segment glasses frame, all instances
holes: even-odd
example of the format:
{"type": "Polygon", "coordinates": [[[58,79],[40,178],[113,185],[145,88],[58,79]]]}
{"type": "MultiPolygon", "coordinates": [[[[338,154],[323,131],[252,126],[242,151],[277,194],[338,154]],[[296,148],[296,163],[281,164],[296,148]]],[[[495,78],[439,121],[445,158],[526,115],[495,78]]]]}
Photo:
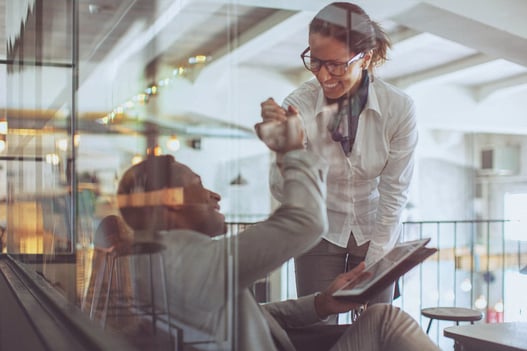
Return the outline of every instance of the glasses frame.
{"type": "Polygon", "coordinates": [[[360,52],[347,61],[343,62],[332,60],[322,60],[315,57],[315,60],[321,63],[319,69],[315,70],[311,69],[308,65],[305,60],[306,56],[313,60],[313,57],[307,54],[310,50],[309,45],[300,55],[301,58],[304,65],[307,70],[314,73],[318,73],[323,66],[326,68],[327,72],[333,76],[343,76],[347,72],[350,65],[355,62],[360,60],[365,56],[365,52],[360,52]],[[337,66],[343,66],[345,71],[341,74],[336,74],[331,71],[334,69],[330,69],[330,64],[337,66]]]}

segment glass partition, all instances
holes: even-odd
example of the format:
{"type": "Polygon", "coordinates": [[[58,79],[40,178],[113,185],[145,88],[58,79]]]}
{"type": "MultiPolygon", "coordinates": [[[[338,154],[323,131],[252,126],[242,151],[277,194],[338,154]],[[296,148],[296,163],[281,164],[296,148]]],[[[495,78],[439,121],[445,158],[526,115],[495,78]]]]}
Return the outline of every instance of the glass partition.
{"type": "MultiPolygon", "coordinates": [[[[125,224],[119,231],[106,232],[108,220],[120,216],[116,194],[119,181],[128,168],[152,155],[170,154],[199,174],[205,187],[223,194],[222,208],[229,221],[241,219],[252,221],[268,215],[271,205],[268,193],[251,204],[244,203],[244,197],[267,184],[268,153],[253,135],[252,123],[239,123],[244,117],[235,92],[243,89],[236,62],[232,32],[249,23],[238,23],[232,13],[247,10],[230,2],[217,2],[208,6],[195,2],[183,3],[177,0],[98,2],[63,0],[5,0],[6,24],[4,28],[7,44],[1,67],[6,79],[5,107],[2,114],[0,136],[5,146],[1,154],[1,177],[5,178],[1,207],[2,251],[40,273],[50,285],[97,323],[128,335],[141,346],[160,343],[163,349],[178,349],[182,343],[211,343],[211,337],[199,329],[190,333],[170,314],[164,296],[171,282],[162,279],[166,266],[174,267],[171,262],[158,263],[155,249],[135,245],[133,251],[119,251],[121,241],[135,242],[134,230],[125,224]],[[111,309],[129,302],[133,317],[125,318],[111,309]],[[154,329],[146,333],[136,333],[146,321],[154,322],[154,329]],[[137,301],[156,304],[155,308],[136,305],[137,301]],[[196,21],[203,23],[202,27],[190,27],[196,21]],[[144,262],[143,253],[151,259],[144,262]],[[206,40],[214,31],[214,39],[206,40]]],[[[234,349],[235,331],[236,247],[231,241],[238,231],[228,231],[222,261],[225,274],[223,302],[226,311],[215,327],[222,330],[220,338],[214,340],[225,349],[234,349]]]]}
{"type": "MultiPolygon", "coordinates": [[[[0,0],[0,42],[0,133],[0,259],[8,256],[40,277],[87,317],[87,321],[125,334],[141,348],[182,349],[182,342],[208,347],[212,339],[226,350],[237,349],[237,257],[236,234],[268,216],[277,205],[271,196],[268,176],[272,153],[256,138],[252,127],[260,121],[260,103],[271,96],[280,103],[301,84],[315,77],[303,65],[299,54],[308,47],[308,25],[325,1],[183,0],[0,0]],[[170,155],[200,176],[203,186],[220,194],[228,231],[214,268],[223,274],[219,296],[224,313],[207,327],[216,331],[214,339],[202,328],[191,330],[172,312],[175,295],[169,292],[179,273],[193,273],[201,261],[188,266],[167,254],[176,251],[138,239],[137,231],[123,221],[117,194],[119,184],[128,168],[155,155],[170,155]]],[[[406,235],[436,236],[443,253],[433,264],[437,266],[437,284],[427,301],[420,295],[428,280],[419,278],[420,289],[406,287],[406,311],[414,310],[417,320],[422,302],[476,305],[476,300],[490,304],[484,308],[505,321],[526,317],[514,294],[504,291],[510,275],[518,287],[525,286],[525,234],[517,230],[525,220],[525,211],[512,198],[527,193],[527,145],[524,102],[527,73],[526,55],[520,50],[527,42],[521,2],[490,0],[471,10],[460,2],[409,1],[361,2],[374,21],[379,22],[393,42],[386,64],[375,68],[375,81],[395,85],[414,100],[419,130],[419,143],[406,213],[406,235]],[[470,230],[438,230],[441,223],[476,223],[470,230]],[[496,235],[479,224],[490,220],[505,224],[496,235]],[[439,276],[456,284],[446,288],[443,296],[439,276]],[[450,273],[462,268],[463,279],[451,278],[450,273]],[[494,250],[504,251],[497,260],[494,250]],[[473,294],[482,290],[483,300],[473,294]],[[456,252],[461,241],[464,250],[456,252]]],[[[296,297],[293,264],[281,268],[251,286],[258,302],[296,297]]],[[[361,140],[373,147],[376,140],[359,136],[361,140]]],[[[369,155],[359,154],[357,159],[366,160],[369,155]]],[[[204,307],[203,316],[212,315],[204,307]]]]}
{"type": "MultiPolygon", "coordinates": [[[[6,79],[5,107],[1,118],[5,125],[4,136],[6,142],[2,157],[6,187],[3,191],[4,219],[6,227],[5,251],[26,261],[41,265],[44,270],[46,262],[75,262],[76,232],[71,229],[75,224],[75,192],[72,187],[75,156],[71,146],[75,133],[75,119],[76,107],[75,96],[76,72],[74,36],[74,6],[69,2],[54,2],[53,6],[47,6],[41,1],[13,1],[5,3],[7,47],[4,64],[6,79]],[[57,43],[54,33],[64,33],[57,43]],[[45,18],[57,19],[46,23],[45,18]]],[[[74,296],[75,286],[73,281],[63,281],[61,287],[67,295],[74,296]]]]}

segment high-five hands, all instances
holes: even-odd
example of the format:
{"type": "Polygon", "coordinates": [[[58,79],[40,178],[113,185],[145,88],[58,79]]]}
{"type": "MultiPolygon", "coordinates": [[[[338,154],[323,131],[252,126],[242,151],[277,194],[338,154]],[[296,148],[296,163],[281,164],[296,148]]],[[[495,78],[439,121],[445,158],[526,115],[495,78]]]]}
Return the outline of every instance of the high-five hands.
{"type": "Polygon", "coordinates": [[[350,271],[338,275],[333,281],[325,290],[315,297],[315,308],[320,318],[323,319],[330,315],[349,311],[362,306],[362,304],[348,301],[344,299],[337,299],[333,297],[333,293],[343,286],[348,284],[355,285],[363,279],[371,275],[371,273],[364,271],[365,267],[364,261],[360,263],[360,264],[350,271]]]}
{"type": "Polygon", "coordinates": [[[261,113],[263,121],[255,125],[255,129],[258,136],[270,149],[278,153],[282,154],[292,150],[303,148],[304,134],[302,124],[297,111],[294,107],[290,106],[287,111],[282,108],[271,98],[261,103],[262,112],[261,113]]]}
{"type": "Polygon", "coordinates": [[[299,113],[292,105],[286,110],[276,103],[273,98],[269,98],[261,103],[261,116],[263,121],[265,122],[273,120],[276,121],[282,121],[286,120],[288,115],[294,115],[299,113]]]}

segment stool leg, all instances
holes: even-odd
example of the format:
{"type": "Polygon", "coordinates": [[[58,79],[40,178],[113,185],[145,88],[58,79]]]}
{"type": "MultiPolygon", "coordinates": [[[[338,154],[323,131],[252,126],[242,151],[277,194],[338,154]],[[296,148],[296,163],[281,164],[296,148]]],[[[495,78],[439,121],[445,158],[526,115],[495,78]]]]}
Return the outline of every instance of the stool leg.
{"type": "Polygon", "coordinates": [[[112,299],[112,308],[116,311],[115,315],[117,324],[119,320],[123,316],[118,312],[126,308],[130,308],[130,302],[128,296],[128,292],[123,283],[123,266],[122,260],[125,259],[126,261],[124,267],[127,268],[129,264],[129,257],[116,257],[114,262],[115,282],[115,287],[114,292],[110,295],[112,299]]]}
{"type": "Polygon", "coordinates": [[[431,327],[431,326],[433,319],[430,319],[427,327],[426,332],[428,334],[431,327]]]}
{"type": "Polygon", "coordinates": [[[118,305],[120,305],[122,301],[126,299],[126,297],[124,294],[123,286],[122,281],[122,269],[120,260],[116,259],[114,264],[115,276],[115,282],[116,288],[114,293],[113,294],[114,298],[118,305]]]}
{"type": "Polygon", "coordinates": [[[107,316],[108,312],[109,303],[111,292],[112,283],[114,270],[115,266],[115,262],[116,258],[114,257],[110,257],[109,272],[109,276],[107,290],[105,303],[103,312],[102,321],[102,325],[104,329],[106,325],[107,316]]]}
{"type": "MultiPolygon", "coordinates": [[[[164,302],[167,316],[168,332],[169,336],[169,340],[172,340],[172,331],[170,313],[166,283],[166,274],[164,264],[164,260],[162,252],[160,255],[159,253],[159,259],[161,278],[161,286],[163,293],[164,302]]],[[[173,346],[172,342],[171,343],[173,346]]]]}
{"type": "Polygon", "coordinates": [[[175,350],[177,351],[184,350],[183,343],[183,332],[179,327],[175,326],[174,329],[176,330],[175,335],[175,341],[176,342],[172,343],[173,348],[175,345],[175,350]]]}
{"type": "Polygon", "coordinates": [[[151,299],[152,319],[153,333],[156,334],[156,323],[157,317],[156,313],[155,300],[155,292],[153,276],[154,274],[152,264],[152,256],[150,253],[148,256],[150,271],[150,295],[151,299]]]}
{"type": "Polygon", "coordinates": [[[463,344],[462,344],[457,340],[455,340],[454,343],[454,351],[463,351],[464,349],[463,344]]]}
{"type": "Polygon", "coordinates": [[[96,310],[98,306],[100,294],[101,293],[102,283],[107,274],[107,264],[108,254],[105,254],[103,258],[102,267],[99,267],[96,278],[94,284],[92,299],[90,308],[90,312],[89,316],[92,321],[95,316],[96,310]]]}

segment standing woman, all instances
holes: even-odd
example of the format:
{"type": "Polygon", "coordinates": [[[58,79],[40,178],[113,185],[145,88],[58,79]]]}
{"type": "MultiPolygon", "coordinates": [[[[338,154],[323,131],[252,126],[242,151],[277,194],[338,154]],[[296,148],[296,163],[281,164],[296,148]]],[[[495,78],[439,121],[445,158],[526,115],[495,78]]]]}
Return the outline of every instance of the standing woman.
{"type": "MultiPolygon", "coordinates": [[[[261,103],[263,120],[282,120],[293,114],[298,114],[303,121],[305,132],[305,147],[324,158],[329,165],[327,197],[327,211],[329,222],[329,230],[320,243],[302,256],[295,258],[297,292],[300,297],[321,290],[340,273],[353,267],[363,260],[369,265],[395,245],[401,233],[401,215],[405,206],[414,166],[414,152],[418,139],[414,106],[411,99],[402,91],[373,76],[373,69],[386,60],[390,42],[383,30],[357,5],[345,2],[336,2],[324,7],[309,24],[309,46],[300,54],[305,66],[316,78],[304,83],[287,97],[281,107],[271,98],[261,103]]],[[[280,171],[280,154],[271,168],[270,178],[272,195],[280,202],[283,182],[280,171]]],[[[393,285],[370,302],[393,302],[393,285]]]]}

